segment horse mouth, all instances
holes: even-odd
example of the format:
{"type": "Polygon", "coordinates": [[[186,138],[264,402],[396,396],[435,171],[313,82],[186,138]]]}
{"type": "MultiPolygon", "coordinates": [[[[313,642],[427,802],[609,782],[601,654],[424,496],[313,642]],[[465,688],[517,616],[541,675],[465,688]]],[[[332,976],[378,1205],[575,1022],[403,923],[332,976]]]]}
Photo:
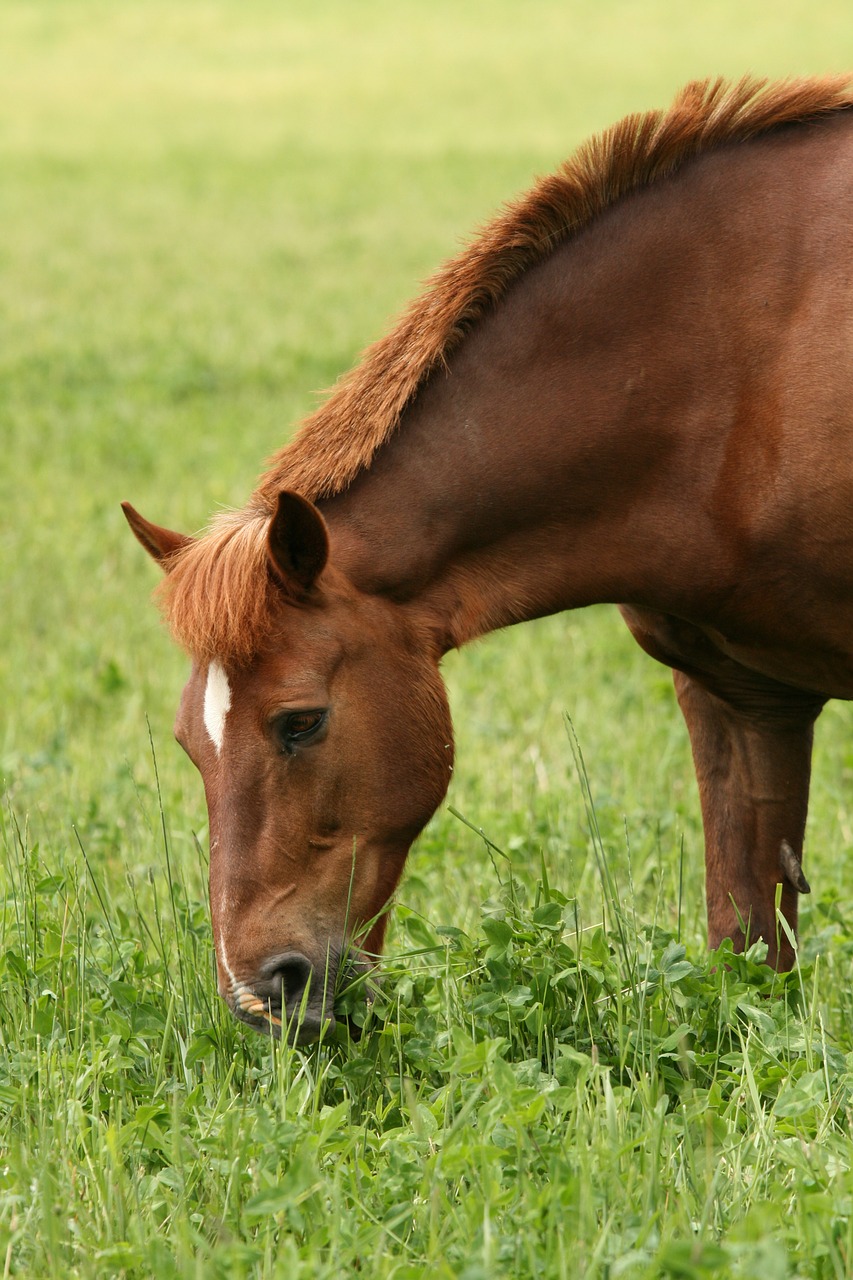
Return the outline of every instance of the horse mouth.
{"type": "Polygon", "coordinates": [[[263,999],[246,989],[240,991],[228,1002],[235,1017],[258,1032],[280,1039],[285,1039],[293,1047],[305,1046],[329,1035],[335,1029],[336,1021],[334,1012],[310,1007],[295,1010],[290,1016],[283,1010],[281,1001],[270,998],[263,999]]]}

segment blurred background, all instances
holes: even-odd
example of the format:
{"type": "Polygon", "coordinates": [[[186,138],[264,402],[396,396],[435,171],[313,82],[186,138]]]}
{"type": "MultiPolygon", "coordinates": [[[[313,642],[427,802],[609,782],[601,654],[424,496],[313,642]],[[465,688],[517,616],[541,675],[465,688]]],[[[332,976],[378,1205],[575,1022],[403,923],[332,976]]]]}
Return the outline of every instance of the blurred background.
{"type": "MultiPolygon", "coordinates": [[[[205,814],[200,783],[171,740],[171,721],[187,667],[148,601],[157,574],[125,528],[118,503],[126,497],[156,522],[192,532],[218,507],[243,504],[262,465],[364,345],[381,333],[424,276],[504,200],[561,161],[583,137],[630,111],[665,105],[680,84],[695,77],[819,73],[853,67],[853,16],[849,4],[828,0],[713,0],[696,6],[668,0],[452,0],[283,3],[244,1],[3,0],[0,19],[0,775],[10,813],[60,861],[77,856],[70,829],[77,826],[93,859],[116,881],[155,862],[156,799],[149,722],[177,853],[202,883],[194,836],[205,842],[205,814]]],[[[642,911],[673,918],[678,898],[679,850],[685,848],[687,936],[702,939],[701,836],[688,749],[666,672],[638,653],[612,610],[595,610],[495,636],[446,662],[460,745],[451,802],[534,872],[545,855],[565,891],[593,892],[583,809],[562,714],[573,716],[601,819],[623,882],[630,877],[642,911]]],[[[491,868],[477,839],[444,809],[423,839],[404,892],[407,901],[460,924],[488,890],[491,868]]],[[[837,853],[850,843],[851,716],[840,706],[823,718],[810,840],[825,863],[822,887],[850,895],[853,873],[838,867],[837,853]]]]}

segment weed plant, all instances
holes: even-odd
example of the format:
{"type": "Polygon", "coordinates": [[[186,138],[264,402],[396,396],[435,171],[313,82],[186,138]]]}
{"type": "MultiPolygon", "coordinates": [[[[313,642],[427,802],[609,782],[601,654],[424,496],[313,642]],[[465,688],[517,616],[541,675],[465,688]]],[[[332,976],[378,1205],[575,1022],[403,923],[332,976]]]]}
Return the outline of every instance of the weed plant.
{"type": "Polygon", "coordinates": [[[215,999],[208,909],[172,864],[164,826],[156,870],[141,887],[131,872],[115,898],[85,855],[52,862],[9,812],[1,830],[10,880],[0,939],[0,1094],[5,1165],[1,1179],[7,1274],[330,1276],[346,1267],[379,1276],[845,1275],[849,1239],[851,1056],[848,1027],[826,1025],[818,995],[820,967],[849,972],[853,934],[830,902],[819,962],[802,957],[794,973],[779,977],[761,963],[766,948],[693,955],[668,929],[639,921],[604,869],[607,849],[589,806],[591,854],[602,868],[599,919],[585,920],[581,905],[551,885],[544,863],[537,879],[516,876],[511,861],[484,835],[495,888],[468,931],[399,906],[391,958],[376,981],[338,993],[338,1027],[327,1042],[305,1052],[245,1032],[215,999]]]}

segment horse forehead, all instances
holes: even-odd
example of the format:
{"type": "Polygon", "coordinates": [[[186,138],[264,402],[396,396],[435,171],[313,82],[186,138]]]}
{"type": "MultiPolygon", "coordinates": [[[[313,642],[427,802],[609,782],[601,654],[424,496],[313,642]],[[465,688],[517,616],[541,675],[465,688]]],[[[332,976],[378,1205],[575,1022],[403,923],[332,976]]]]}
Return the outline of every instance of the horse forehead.
{"type": "Polygon", "coordinates": [[[331,679],[349,659],[359,659],[389,638],[379,629],[354,618],[348,608],[312,616],[309,610],[288,610],[286,620],[265,649],[248,662],[235,663],[226,656],[194,656],[192,673],[183,690],[176,726],[201,721],[209,738],[221,750],[227,721],[274,697],[278,700],[296,700],[328,690],[331,679]]]}
{"type": "Polygon", "coordinates": [[[179,716],[185,719],[200,715],[211,737],[216,740],[219,729],[227,717],[264,700],[272,690],[282,697],[297,696],[308,689],[325,686],[345,652],[345,647],[328,643],[320,645],[289,646],[272,650],[248,663],[233,664],[226,658],[215,657],[196,661],[183,692],[179,716]],[[211,732],[211,726],[217,726],[217,732],[211,732]]]}

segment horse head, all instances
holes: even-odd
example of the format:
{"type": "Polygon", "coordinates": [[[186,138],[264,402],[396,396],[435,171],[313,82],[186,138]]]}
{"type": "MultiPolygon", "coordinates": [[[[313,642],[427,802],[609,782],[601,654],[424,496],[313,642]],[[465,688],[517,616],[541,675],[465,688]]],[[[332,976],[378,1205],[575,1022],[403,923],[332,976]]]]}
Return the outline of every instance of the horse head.
{"type": "Polygon", "coordinates": [[[396,888],[409,847],[444,797],[452,768],[452,727],[435,644],[428,632],[396,605],[360,590],[330,561],[328,529],[316,506],[286,490],[273,513],[255,517],[251,553],[234,551],[240,539],[224,536],[213,547],[153,525],[125,504],[125,512],[134,534],[165,571],[167,609],[176,634],[190,650],[193,662],[174,726],[177,739],[201,773],[207,800],[210,836],[210,901],[220,992],[236,1016],[256,1028],[307,1043],[333,1022],[333,992],[340,973],[368,966],[383,946],[387,906],[396,888]]]}

